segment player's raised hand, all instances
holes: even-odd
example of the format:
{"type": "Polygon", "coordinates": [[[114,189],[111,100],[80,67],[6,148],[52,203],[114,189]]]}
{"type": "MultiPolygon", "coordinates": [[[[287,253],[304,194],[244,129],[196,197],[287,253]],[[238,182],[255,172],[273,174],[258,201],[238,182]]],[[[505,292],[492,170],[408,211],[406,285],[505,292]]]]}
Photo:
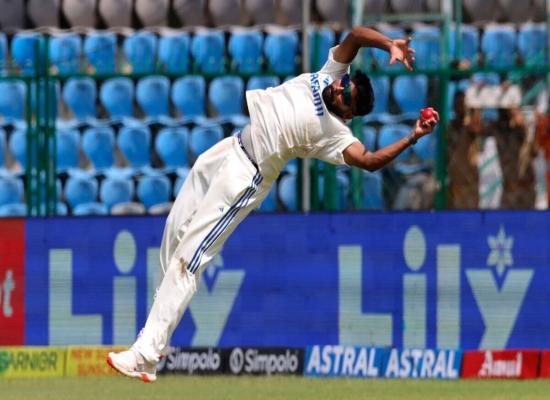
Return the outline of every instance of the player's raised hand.
{"type": "Polygon", "coordinates": [[[420,117],[416,122],[414,130],[414,135],[416,139],[431,133],[439,121],[439,115],[437,111],[430,107],[422,110],[420,117]]]}
{"type": "Polygon", "coordinates": [[[394,64],[396,61],[400,61],[409,71],[413,71],[413,67],[415,50],[409,47],[411,36],[406,39],[399,39],[393,40],[389,50],[390,54],[390,64],[394,64]]]}

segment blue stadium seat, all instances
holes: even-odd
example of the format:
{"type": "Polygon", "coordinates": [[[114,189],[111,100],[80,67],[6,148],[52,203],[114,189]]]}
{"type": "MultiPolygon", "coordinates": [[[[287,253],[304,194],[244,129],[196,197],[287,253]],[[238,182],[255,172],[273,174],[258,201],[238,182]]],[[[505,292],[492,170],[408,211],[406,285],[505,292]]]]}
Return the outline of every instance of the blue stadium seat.
{"type": "Polygon", "coordinates": [[[124,126],[120,128],[117,138],[117,145],[128,162],[130,166],[136,170],[140,170],[146,167],[150,166],[150,153],[151,133],[148,127],[143,125],[137,125],[135,126],[124,126]]]}
{"type": "Polygon", "coordinates": [[[0,81],[0,115],[4,118],[4,122],[8,122],[12,120],[22,120],[25,118],[26,96],[26,86],[23,81],[15,80],[10,81],[6,80],[4,81],[0,81]]]}
{"type": "Polygon", "coordinates": [[[390,82],[389,77],[385,76],[379,76],[370,78],[371,83],[375,97],[374,107],[370,115],[379,114],[388,114],[390,109],[389,107],[390,95],[390,82]]]}
{"type": "Polygon", "coordinates": [[[415,68],[420,69],[437,69],[440,64],[441,50],[440,52],[441,36],[442,38],[441,31],[438,27],[432,26],[424,26],[415,28],[410,45],[416,51],[415,56],[415,68]]]}
{"type": "Polygon", "coordinates": [[[230,120],[234,117],[238,118],[243,116],[244,88],[244,83],[241,77],[235,76],[222,76],[212,80],[209,87],[208,96],[209,100],[218,116],[221,120],[229,119],[230,120]]]}
{"type": "Polygon", "coordinates": [[[156,64],[156,57],[158,40],[155,34],[149,31],[139,31],[127,37],[124,42],[123,47],[124,53],[130,64],[134,73],[150,73],[154,71],[156,64]]]}
{"type": "Polygon", "coordinates": [[[235,71],[240,74],[258,74],[261,70],[261,64],[263,41],[262,33],[258,30],[240,30],[232,33],[229,40],[228,49],[231,60],[231,64],[235,71]]]}
{"type": "Polygon", "coordinates": [[[363,171],[362,176],[362,198],[363,196],[362,205],[362,209],[379,210],[384,209],[383,188],[382,181],[382,175],[380,171],[369,172],[367,171],[363,171]]]}
{"type": "Polygon", "coordinates": [[[169,180],[166,176],[158,174],[148,174],[150,175],[145,175],[139,180],[137,190],[138,197],[148,211],[154,206],[168,203],[170,199],[170,184],[169,180]]]}
{"type": "Polygon", "coordinates": [[[436,139],[438,136],[435,130],[430,135],[423,137],[417,141],[417,143],[413,146],[412,150],[424,164],[431,165],[435,164],[436,148],[436,139]]]}
{"type": "Polygon", "coordinates": [[[198,125],[193,128],[190,134],[190,139],[189,144],[192,156],[195,158],[207,150],[215,144],[223,139],[223,130],[221,126],[216,124],[210,124],[206,125],[198,125]]]}
{"type": "Polygon", "coordinates": [[[91,175],[82,173],[74,176],[69,176],[65,185],[64,192],[64,196],[70,207],[74,210],[79,205],[92,203],[96,202],[98,193],[98,184],[96,179],[91,175]]]}
{"type": "Polygon", "coordinates": [[[0,206],[0,217],[22,217],[26,216],[26,214],[27,208],[25,203],[19,202],[20,203],[15,203],[5,204],[0,206]]]}
{"type": "Polygon", "coordinates": [[[275,87],[280,84],[280,80],[277,76],[269,75],[263,76],[254,76],[250,77],[248,81],[246,86],[246,90],[266,89],[270,87],[275,87]]]}
{"type": "Polygon", "coordinates": [[[510,26],[500,25],[496,25],[494,26],[487,26],[484,32],[481,43],[481,49],[484,57],[485,65],[489,67],[510,67],[514,65],[516,55],[515,51],[516,43],[516,33],[514,28],[510,26]]]}
{"type": "Polygon", "coordinates": [[[11,54],[13,59],[19,68],[22,75],[34,75],[37,60],[39,62],[45,60],[44,38],[41,34],[34,32],[23,32],[21,33],[16,33],[11,42],[11,54]],[[36,51],[38,48],[38,55],[36,55],[36,51]]]}
{"type": "Polygon", "coordinates": [[[107,206],[105,204],[97,202],[87,203],[79,204],[74,208],[72,214],[75,216],[104,215],[108,214],[107,206]]]}
{"type": "Polygon", "coordinates": [[[204,77],[197,75],[191,75],[177,79],[172,86],[171,91],[171,97],[172,101],[181,114],[184,120],[188,119],[193,120],[197,118],[205,117],[205,109],[206,85],[204,77]]]}
{"type": "Polygon", "coordinates": [[[114,131],[109,127],[89,127],[84,133],[82,139],[82,149],[96,170],[102,170],[111,167],[114,161],[114,131]]]}
{"type": "Polygon", "coordinates": [[[148,118],[153,119],[160,117],[169,117],[169,97],[170,83],[168,78],[164,76],[148,76],[139,81],[136,88],[136,99],[139,105],[148,118]]]}
{"type": "Polygon", "coordinates": [[[68,209],[67,205],[63,202],[62,201],[58,201],[56,207],[56,215],[59,216],[67,216],[68,214],[68,209]]]}
{"type": "MultiPolygon", "coordinates": [[[[348,175],[342,170],[336,170],[336,203],[335,205],[337,210],[347,210],[350,206],[350,184],[348,175]]],[[[324,188],[325,184],[324,179],[324,174],[320,174],[318,177],[318,190],[319,198],[323,200],[325,197],[325,192],[324,188]]]]}
{"type": "Polygon", "coordinates": [[[5,164],[5,155],[7,150],[6,147],[6,133],[4,129],[0,128],[0,171],[4,170],[5,164]]]}
{"type": "Polygon", "coordinates": [[[185,32],[180,32],[173,34],[169,34],[161,36],[159,42],[158,57],[160,64],[167,73],[184,74],[188,73],[190,66],[190,40],[189,35],[185,32]]]}
{"type": "Polygon", "coordinates": [[[449,47],[450,57],[453,59],[470,61],[471,65],[476,66],[477,64],[479,48],[479,31],[475,26],[462,24],[459,29],[457,25],[451,29],[451,33],[449,36],[449,47]],[[457,49],[457,41],[455,36],[458,32],[460,35],[461,44],[461,49],[457,49]]]}
{"type": "Polygon", "coordinates": [[[96,73],[107,73],[115,71],[115,61],[117,49],[117,39],[115,33],[104,31],[88,33],[84,42],[84,52],[89,63],[94,69],[96,73]]]}
{"type": "Polygon", "coordinates": [[[177,176],[173,189],[173,197],[176,198],[187,177],[189,173],[189,168],[178,168],[176,171],[177,176]]]}
{"type": "Polygon", "coordinates": [[[286,211],[298,211],[297,181],[296,183],[297,176],[294,174],[286,174],[281,177],[278,183],[278,196],[282,204],[286,211]]]}
{"type": "Polygon", "coordinates": [[[547,28],[545,24],[525,24],[519,29],[518,38],[518,46],[519,52],[525,64],[529,66],[541,65],[545,65],[548,59],[547,52],[547,44],[548,40],[547,35],[547,28]]]}
{"type": "Polygon", "coordinates": [[[188,153],[189,131],[186,127],[168,127],[160,130],[155,140],[155,149],[157,153],[167,169],[174,169],[189,166],[188,153]]]}
{"type": "Polygon", "coordinates": [[[83,121],[96,118],[96,105],[97,91],[95,81],[89,77],[76,77],[68,79],[63,88],[63,99],[73,114],[77,121],[83,121]]]}
{"type": "MultiPolygon", "coordinates": [[[[411,130],[410,126],[400,124],[384,125],[380,130],[378,138],[378,144],[379,148],[385,147],[403,138],[408,136],[411,130]]],[[[411,148],[409,147],[402,152],[401,151],[400,155],[395,159],[401,161],[407,159],[411,153],[411,148]]]]}
{"type": "Polygon", "coordinates": [[[192,40],[191,48],[191,52],[196,66],[201,73],[208,74],[216,74],[224,72],[224,59],[225,45],[223,32],[218,30],[202,30],[196,32],[192,40]]]}
{"type": "Polygon", "coordinates": [[[392,88],[393,96],[402,113],[410,113],[413,117],[419,113],[420,109],[426,106],[427,102],[428,88],[428,78],[424,75],[417,75],[415,76],[399,76],[395,78],[392,88]]]}
{"type": "Polygon", "coordinates": [[[10,204],[14,203],[18,203],[22,201],[24,192],[23,186],[23,182],[19,179],[14,176],[8,175],[0,175],[0,205],[10,204]]]}
{"type": "Polygon", "coordinates": [[[298,54],[299,40],[297,32],[293,31],[286,31],[284,32],[276,32],[268,34],[264,42],[264,53],[268,63],[271,72],[277,75],[290,75],[295,73],[297,65],[296,62],[296,58],[298,54]]]}
{"type": "Polygon", "coordinates": [[[71,74],[79,72],[80,68],[80,60],[82,52],[82,39],[76,34],[70,33],[68,34],[54,35],[50,38],[49,45],[49,54],[51,63],[55,66],[60,74],[71,74]]]}
{"type": "Polygon", "coordinates": [[[7,61],[8,55],[8,47],[6,34],[4,32],[0,32],[0,71],[4,71],[6,68],[7,61]]]}
{"type": "Polygon", "coordinates": [[[56,130],[56,166],[58,173],[69,169],[78,167],[80,146],[80,135],[77,129],[73,130],[56,130]]]}
{"type": "Polygon", "coordinates": [[[263,201],[258,209],[258,211],[263,212],[272,212],[277,210],[277,185],[273,184],[265,199],[263,201]]]}
{"type": "Polygon", "coordinates": [[[318,71],[326,62],[330,48],[334,46],[335,40],[335,34],[333,30],[328,28],[322,28],[316,31],[308,31],[310,51],[310,71],[318,71]]]}
{"type": "Polygon", "coordinates": [[[132,81],[130,78],[122,77],[118,77],[114,78],[111,78],[105,81],[100,90],[100,98],[101,102],[112,119],[117,119],[127,117],[132,117],[134,113],[134,107],[133,103],[134,99],[134,86],[132,81]]]}
{"type": "Polygon", "coordinates": [[[130,179],[106,177],[104,181],[102,182],[99,193],[101,202],[105,204],[110,211],[115,205],[132,202],[134,194],[134,188],[133,181],[130,179]]]}
{"type": "Polygon", "coordinates": [[[365,126],[362,130],[363,138],[362,142],[367,149],[367,150],[372,152],[377,150],[378,149],[377,138],[377,130],[374,128],[369,126],[365,126]]]}
{"type": "MultiPolygon", "coordinates": [[[[368,51],[363,50],[364,63],[369,67],[372,61],[376,69],[389,70],[404,70],[405,68],[402,63],[396,62],[392,65],[389,64],[390,56],[388,52],[377,48],[373,48],[371,49],[367,49],[368,51]]],[[[394,27],[390,27],[379,30],[385,35],[392,39],[398,39],[406,37],[406,33],[402,28],[394,27]]]]}
{"type": "Polygon", "coordinates": [[[24,172],[26,167],[27,159],[26,149],[27,147],[27,134],[25,130],[17,129],[10,134],[9,141],[9,149],[12,155],[19,164],[24,172]]]}

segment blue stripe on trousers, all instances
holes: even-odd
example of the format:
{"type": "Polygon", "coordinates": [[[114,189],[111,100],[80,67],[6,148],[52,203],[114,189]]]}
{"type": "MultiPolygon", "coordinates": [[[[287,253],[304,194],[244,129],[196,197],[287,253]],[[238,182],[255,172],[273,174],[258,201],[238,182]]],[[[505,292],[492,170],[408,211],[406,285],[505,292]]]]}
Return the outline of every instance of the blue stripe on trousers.
{"type": "Polygon", "coordinates": [[[220,219],[209,233],[203,240],[193,256],[189,265],[189,270],[191,273],[195,273],[199,266],[203,255],[220,236],[238,213],[239,209],[243,207],[257,190],[257,186],[263,179],[261,175],[258,173],[253,177],[252,186],[247,189],[234,205],[232,205],[226,215],[220,219]]]}

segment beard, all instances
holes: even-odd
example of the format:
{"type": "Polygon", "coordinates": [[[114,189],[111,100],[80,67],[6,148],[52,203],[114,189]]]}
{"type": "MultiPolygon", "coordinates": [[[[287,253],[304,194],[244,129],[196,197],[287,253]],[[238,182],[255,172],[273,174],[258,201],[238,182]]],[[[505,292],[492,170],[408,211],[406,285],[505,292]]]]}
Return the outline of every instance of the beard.
{"type": "Polygon", "coordinates": [[[323,89],[322,94],[323,101],[329,112],[341,118],[339,110],[335,107],[334,102],[334,93],[332,87],[329,85],[323,89]]]}

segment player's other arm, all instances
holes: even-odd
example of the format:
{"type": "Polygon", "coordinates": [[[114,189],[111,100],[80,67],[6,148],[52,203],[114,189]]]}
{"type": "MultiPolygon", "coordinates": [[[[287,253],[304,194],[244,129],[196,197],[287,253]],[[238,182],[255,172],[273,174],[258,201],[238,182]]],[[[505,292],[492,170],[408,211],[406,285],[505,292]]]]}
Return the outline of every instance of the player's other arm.
{"type": "Polygon", "coordinates": [[[428,134],[433,130],[439,120],[438,112],[434,112],[434,117],[426,120],[418,119],[413,130],[411,131],[410,135],[376,151],[372,152],[367,149],[362,143],[358,142],[353,143],[344,150],[343,154],[345,162],[349,165],[358,167],[372,172],[381,168],[395,159],[398,155],[415,141],[428,134]]]}
{"type": "Polygon", "coordinates": [[[410,39],[399,39],[393,40],[379,32],[369,28],[363,27],[354,27],[346,37],[342,43],[334,50],[333,56],[335,61],[346,64],[351,63],[357,54],[360,48],[365,47],[375,47],[386,51],[390,53],[390,65],[398,61],[402,62],[408,70],[413,70],[412,66],[414,59],[414,50],[408,47],[410,39]]]}

